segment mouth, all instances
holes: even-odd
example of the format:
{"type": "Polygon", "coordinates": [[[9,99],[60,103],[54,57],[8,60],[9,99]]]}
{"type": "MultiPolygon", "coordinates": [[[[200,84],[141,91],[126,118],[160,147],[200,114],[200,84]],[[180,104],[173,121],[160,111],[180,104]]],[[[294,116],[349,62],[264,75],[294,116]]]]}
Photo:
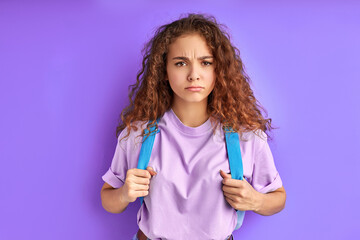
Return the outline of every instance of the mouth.
{"type": "Polygon", "coordinates": [[[202,89],[205,87],[197,86],[191,86],[189,87],[185,88],[187,89],[202,89]]]}
{"type": "Polygon", "coordinates": [[[196,91],[194,92],[199,91],[200,91],[204,88],[200,86],[191,86],[193,87],[188,87],[184,89],[191,91],[196,91]]]}

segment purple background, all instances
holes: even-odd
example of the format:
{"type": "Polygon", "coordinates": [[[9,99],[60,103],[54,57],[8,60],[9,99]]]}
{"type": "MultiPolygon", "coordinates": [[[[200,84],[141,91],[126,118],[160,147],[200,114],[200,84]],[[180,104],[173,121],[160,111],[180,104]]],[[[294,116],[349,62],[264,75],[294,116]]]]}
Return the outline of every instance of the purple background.
{"type": "Polygon", "coordinates": [[[315,3],[311,1],[264,1],[253,3],[242,1],[129,1],[106,0],[88,1],[37,1],[27,2],[1,0],[0,5],[0,48],[1,158],[0,239],[129,239],[137,231],[136,214],[139,204],[138,200],[122,214],[112,214],[105,211],[101,206],[100,190],[104,182],[101,178],[110,165],[116,146],[115,130],[121,109],[127,104],[127,86],[135,81],[141,58],[140,50],[158,26],[177,19],[181,13],[194,12],[213,14],[219,22],[228,26],[233,42],[239,49],[256,96],[268,112],[278,130],[274,130],[274,139],[270,145],[287,193],[286,209],[268,218],[248,211],[243,227],[235,233],[235,239],[359,239],[359,187],[360,153],[360,95],[360,3],[356,1],[324,1],[315,3]]]}

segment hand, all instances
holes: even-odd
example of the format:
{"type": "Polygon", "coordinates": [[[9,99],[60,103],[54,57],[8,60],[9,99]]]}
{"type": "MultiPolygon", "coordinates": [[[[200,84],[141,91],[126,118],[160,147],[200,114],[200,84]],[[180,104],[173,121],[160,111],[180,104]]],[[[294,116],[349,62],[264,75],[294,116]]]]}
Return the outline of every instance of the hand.
{"type": "Polygon", "coordinates": [[[248,210],[255,211],[259,209],[262,203],[262,195],[258,192],[249,184],[245,178],[242,179],[244,180],[232,179],[230,174],[228,174],[221,170],[220,169],[220,174],[223,179],[222,182],[223,184],[222,189],[226,200],[234,209],[242,211],[246,211],[248,210]]]}
{"type": "Polygon", "coordinates": [[[152,168],[153,167],[147,167],[147,169],[145,170],[134,168],[127,171],[124,185],[121,189],[121,198],[126,202],[134,202],[138,197],[142,197],[147,196],[149,192],[149,188],[150,180],[153,176],[157,174],[152,168]]]}

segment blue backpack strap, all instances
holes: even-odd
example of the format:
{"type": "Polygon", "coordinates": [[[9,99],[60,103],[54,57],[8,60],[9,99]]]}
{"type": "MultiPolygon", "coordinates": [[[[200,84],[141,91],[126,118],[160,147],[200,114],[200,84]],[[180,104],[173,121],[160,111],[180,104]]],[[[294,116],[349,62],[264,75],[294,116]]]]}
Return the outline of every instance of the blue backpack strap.
{"type": "MultiPolygon", "coordinates": [[[[147,168],[150,158],[154,142],[156,134],[157,133],[159,132],[158,125],[160,119],[159,117],[154,125],[150,127],[150,132],[152,132],[146,139],[146,136],[143,137],[143,142],[140,151],[137,168],[140,169],[144,170],[147,168]],[[156,132],[155,130],[156,128],[156,132]]],[[[140,197],[140,201],[141,205],[143,202],[143,198],[145,197],[140,197]]],[[[147,134],[149,132],[146,128],[145,130],[145,134],[147,134]]]]}
{"type": "MultiPolygon", "coordinates": [[[[225,127],[226,131],[225,132],[225,136],[227,149],[230,168],[231,175],[232,179],[243,180],[243,166],[241,153],[239,137],[238,133],[232,131],[232,128],[225,127]]],[[[236,230],[240,228],[243,222],[244,217],[245,215],[245,211],[241,211],[237,210],[237,224],[234,230],[236,230]]]]}

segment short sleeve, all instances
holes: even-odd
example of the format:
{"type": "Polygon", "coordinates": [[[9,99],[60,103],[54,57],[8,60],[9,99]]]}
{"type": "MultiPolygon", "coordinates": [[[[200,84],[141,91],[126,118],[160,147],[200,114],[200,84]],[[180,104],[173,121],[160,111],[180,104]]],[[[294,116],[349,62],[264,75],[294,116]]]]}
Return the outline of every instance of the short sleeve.
{"type": "Polygon", "coordinates": [[[126,176],[126,173],[128,169],[128,164],[126,150],[126,145],[124,142],[127,140],[123,139],[120,143],[120,140],[126,132],[126,127],[120,134],[117,140],[117,143],[114,155],[112,160],[111,165],[107,171],[102,177],[103,180],[110,185],[115,188],[119,188],[124,184],[126,176]]]}
{"type": "Polygon", "coordinates": [[[282,181],[280,177],[279,173],[276,168],[275,164],[271,150],[267,141],[267,135],[261,131],[262,138],[258,137],[257,136],[258,140],[256,144],[257,148],[254,148],[256,152],[254,158],[254,166],[252,178],[252,185],[254,189],[261,193],[266,193],[274,191],[282,186],[282,181]]]}

